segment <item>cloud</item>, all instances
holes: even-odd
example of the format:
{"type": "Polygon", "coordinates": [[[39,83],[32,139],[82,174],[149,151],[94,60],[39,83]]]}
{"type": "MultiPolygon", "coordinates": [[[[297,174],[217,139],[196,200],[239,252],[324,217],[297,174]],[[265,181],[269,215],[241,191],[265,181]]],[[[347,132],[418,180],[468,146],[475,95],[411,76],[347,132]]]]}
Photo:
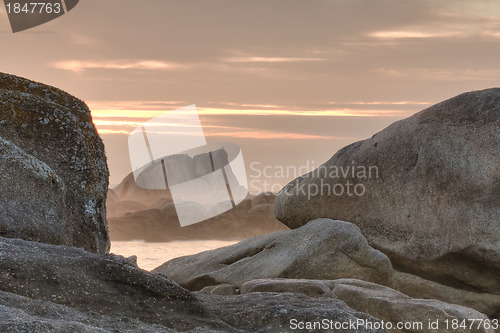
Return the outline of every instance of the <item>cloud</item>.
{"type": "Polygon", "coordinates": [[[500,70],[498,69],[453,69],[438,68],[434,69],[422,68],[402,68],[398,69],[394,68],[379,68],[377,72],[388,77],[403,78],[410,78],[413,80],[422,80],[445,81],[487,81],[489,80],[496,81],[500,75],[500,70]]]}
{"type": "Polygon", "coordinates": [[[429,102],[407,101],[370,101],[368,102],[349,102],[345,103],[335,102],[329,102],[330,105],[357,105],[362,106],[366,105],[371,106],[381,106],[394,105],[398,106],[405,105],[428,105],[433,104],[429,102]]]}
{"type": "MultiPolygon", "coordinates": [[[[413,111],[404,110],[400,107],[409,106],[413,106],[430,105],[432,103],[424,102],[400,101],[379,101],[371,102],[355,101],[353,102],[330,102],[314,108],[306,107],[290,107],[278,105],[234,103],[230,102],[221,103],[211,102],[216,105],[212,107],[197,106],[198,114],[207,116],[218,115],[224,116],[228,115],[293,116],[311,117],[314,116],[336,116],[363,117],[386,116],[409,116],[413,111]]],[[[180,101],[88,101],[87,103],[92,111],[92,114],[95,119],[111,119],[116,118],[129,119],[134,118],[135,122],[145,121],[152,118],[159,116],[167,112],[187,105],[188,103],[180,101]]]]}
{"type": "Polygon", "coordinates": [[[456,0],[454,1],[444,1],[437,3],[428,2],[427,6],[426,16],[411,23],[405,23],[395,24],[389,29],[374,29],[367,34],[369,37],[388,40],[395,39],[461,38],[484,36],[499,38],[500,24],[499,18],[500,14],[500,8],[497,1],[485,0],[478,2],[456,0]]]}
{"type": "MultiPolygon", "coordinates": [[[[340,139],[344,140],[353,138],[307,134],[290,132],[270,131],[261,130],[255,131],[247,129],[235,127],[213,126],[203,125],[205,137],[219,137],[253,139],[296,139],[300,140],[321,139],[340,139]]],[[[115,124],[107,122],[96,121],[95,124],[97,129],[100,134],[117,134],[128,135],[132,133],[136,127],[136,125],[123,128],[123,122],[116,122],[115,124]]],[[[178,133],[161,130],[161,132],[154,132],[152,133],[168,134],[170,135],[178,133]]],[[[200,132],[192,132],[192,135],[198,136],[200,132]]],[[[189,134],[189,132],[183,131],[183,135],[189,134]]]]}
{"type": "Polygon", "coordinates": [[[411,31],[380,31],[374,32],[369,33],[369,37],[384,39],[394,39],[415,38],[439,38],[448,37],[461,36],[462,34],[455,32],[433,32],[411,31]]]}
{"type": "Polygon", "coordinates": [[[70,35],[70,40],[73,44],[78,45],[93,45],[98,43],[97,39],[93,38],[89,36],[77,33],[70,35]]]}
{"type": "Polygon", "coordinates": [[[184,68],[185,66],[180,64],[151,60],[129,61],[124,60],[104,61],[92,61],[70,60],[68,61],[62,61],[53,63],[53,67],[64,70],[76,72],[82,72],[88,69],[119,69],[117,70],[130,69],[155,70],[170,70],[184,68]]]}
{"type": "MultiPolygon", "coordinates": [[[[221,103],[216,107],[197,107],[206,137],[215,137],[241,139],[291,139],[296,140],[324,139],[349,141],[356,138],[349,137],[350,133],[338,133],[333,137],[330,130],[320,134],[315,126],[304,126],[304,124],[316,124],[328,121],[335,123],[334,118],[377,118],[395,117],[400,118],[414,112],[398,109],[403,106],[426,104],[422,102],[400,101],[380,101],[370,102],[357,101],[350,102],[351,108],[343,107],[350,103],[331,102],[331,108],[312,110],[301,107],[294,109],[287,109],[281,105],[263,104],[251,104],[228,102],[221,103]],[[298,125],[292,125],[291,120],[298,125]],[[378,106],[382,109],[373,109],[378,106]],[[277,123],[281,126],[271,125],[277,123]]],[[[167,112],[183,106],[176,104],[185,102],[179,101],[89,101],[95,125],[101,134],[118,134],[127,135],[151,119],[163,115],[167,112]]],[[[171,126],[167,123],[155,125],[156,130],[164,133],[178,130],[178,124],[171,126]]],[[[192,127],[187,123],[184,127],[192,127]]]]}
{"type": "Polygon", "coordinates": [[[486,36],[496,38],[500,38],[500,30],[498,31],[485,31],[484,34],[486,36]]]}
{"type": "Polygon", "coordinates": [[[345,108],[332,109],[316,110],[305,110],[301,111],[293,110],[280,110],[258,109],[225,109],[203,108],[198,108],[199,115],[258,115],[263,116],[267,115],[272,116],[291,116],[314,117],[331,117],[335,116],[344,117],[348,116],[351,117],[362,117],[385,116],[399,116],[404,115],[407,111],[387,109],[389,110],[381,110],[377,109],[373,110],[345,108]]]}
{"type": "Polygon", "coordinates": [[[216,132],[206,131],[205,135],[209,137],[227,137],[234,138],[257,139],[297,139],[301,140],[308,139],[347,139],[342,137],[325,136],[304,134],[289,132],[260,131],[248,131],[226,132],[216,132]]]}
{"type": "Polygon", "coordinates": [[[267,57],[247,56],[240,57],[231,57],[223,59],[227,62],[233,62],[246,63],[257,62],[272,63],[293,62],[316,61],[323,61],[328,59],[318,58],[296,57],[267,57]]]}

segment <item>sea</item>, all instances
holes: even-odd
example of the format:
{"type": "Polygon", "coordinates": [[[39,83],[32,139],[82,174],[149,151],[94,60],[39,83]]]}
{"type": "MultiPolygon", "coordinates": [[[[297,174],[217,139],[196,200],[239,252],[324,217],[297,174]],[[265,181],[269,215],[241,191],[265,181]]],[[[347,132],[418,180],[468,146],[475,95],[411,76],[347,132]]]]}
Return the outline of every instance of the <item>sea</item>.
{"type": "Polygon", "coordinates": [[[175,241],[160,243],[151,243],[140,240],[132,241],[112,241],[110,252],[124,257],[137,256],[137,262],[139,267],[145,270],[151,270],[174,258],[195,254],[205,251],[231,245],[240,241],[236,240],[197,240],[175,241]]]}

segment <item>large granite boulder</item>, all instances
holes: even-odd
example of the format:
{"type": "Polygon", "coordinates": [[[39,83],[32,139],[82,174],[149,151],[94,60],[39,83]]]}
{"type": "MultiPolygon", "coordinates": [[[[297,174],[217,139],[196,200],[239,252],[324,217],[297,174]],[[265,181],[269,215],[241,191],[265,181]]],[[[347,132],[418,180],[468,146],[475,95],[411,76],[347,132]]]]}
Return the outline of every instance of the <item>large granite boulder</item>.
{"type": "Polygon", "coordinates": [[[354,143],[340,150],[320,168],[293,181],[282,189],[275,201],[275,216],[291,228],[297,228],[316,218],[324,217],[349,221],[359,226],[371,245],[388,256],[395,268],[453,287],[481,293],[500,295],[500,88],[465,93],[424,110],[406,119],[397,122],[366,140],[354,143]]]}
{"type": "MultiPolygon", "coordinates": [[[[210,308],[217,304],[218,309],[212,309],[227,322],[236,327],[246,324],[259,329],[268,325],[266,318],[274,317],[273,323],[280,323],[284,314],[293,318],[297,315],[302,317],[311,310],[317,311],[317,315],[326,314],[330,310],[334,315],[333,323],[340,324],[337,311],[342,310],[351,315],[352,309],[373,317],[356,322],[356,325],[348,327],[353,331],[365,332],[371,328],[380,332],[386,329],[391,332],[475,332],[494,333],[498,323],[479,312],[473,309],[432,299],[413,298],[390,288],[373,283],[354,279],[321,280],[297,279],[259,279],[246,282],[240,289],[232,290],[234,295],[239,293],[243,296],[221,297],[215,295],[231,295],[223,291],[231,291],[231,285],[221,285],[205,289],[197,293],[198,297],[206,301],[210,308]],[[257,326],[246,318],[253,310],[265,319],[257,326]],[[247,310],[236,305],[244,300],[247,302],[247,310]],[[302,311],[295,307],[299,300],[302,311]],[[269,301],[274,299],[275,305],[269,301]],[[287,304],[286,308],[281,304],[287,304]],[[342,305],[348,305],[348,309],[342,305]],[[466,328],[462,328],[465,322],[466,328]]],[[[334,332],[342,330],[333,330],[327,324],[323,329],[334,332]]],[[[274,331],[282,331],[283,328],[274,327],[274,331]]],[[[306,332],[313,331],[305,329],[306,332]]]]}
{"type": "Polygon", "coordinates": [[[32,242],[16,239],[0,238],[0,329],[4,332],[12,331],[17,332],[33,331],[46,332],[89,332],[118,330],[169,332],[185,331],[208,327],[215,331],[235,331],[230,327],[223,323],[189,292],[162,276],[141,270],[122,257],[111,255],[103,255],[93,254],[77,248],[32,242]]]}
{"type": "Polygon", "coordinates": [[[386,322],[391,323],[393,331],[402,332],[423,332],[432,333],[436,332],[487,333],[495,333],[490,320],[483,314],[473,309],[436,300],[428,299],[413,299],[406,295],[389,288],[372,283],[351,279],[341,279],[343,280],[332,281],[331,285],[333,294],[353,309],[368,314],[386,322]],[[481,320],[488,323],[479,324],[481,320]],[[473,324],[472,320],[478,320],[473,324]],[[398,323],[402,326],[397,327],[398,323]],[[462,326],[465,321],[465,327],[462,326]]]}
{"type": "Polygon", "coordinates": [[[349,333],[357,332],[362,333],[381,333],[388,332],[388,330],[371,328],[366,325],[372,325],[376,327],[382,327],[382,321],[364,313],[354,310],[338,299],[325,297],[321,298],[312,298],[301,294],[291,293],[256,292],[242,295],[226,296],[197,292],[196,296],[205,303],[207,307],[217,315],[223,321],[242,332],[266,332],[273,333],[277,332],[284,333],[302,332],[313,333],[338,333],[342,332],[349,333]]]}
{"type": "MultiPolygon", "coordinates": [[[[244,294],[256,292],[266,292],[295,293],[304,295],[315,298],[324,297],[333,297],[332,292],[328,286],[320,280],[296,279],[290,279],[274,278],[272,279],[261,279],[251,280],[243,284],[239,290],[240,294],[244,294]]],[[[214,293],[212,289],[211,293],[214,293]]]]}
{"type": "Polygon", "coordinates": [[[58,89],[11,75],[0,73],[0,118],[1,156],[0,173],[7,184],[0,187],[0,236],[21,238],[29,240],[81,247],[91,252],[104,253],[109,252],[109,240],[106,224],[106,209],[105,205],[108,182],[108,171],[103,144],[93,124],[89,109],[83,102],[58,89]]]}
{"type": "Polygon", "coordinates": [[[380,252],[370,247],[358,228],[351,223],[326,219],[318,219],[301,228],[290,231],[281,231],[266,235],[255,237],[230,246],[190,256],[172,259],[154,270],[153,272],[162,274],[190,290],[200,290],[207,286],[227,283],[238,286],[250,280],[264,278],[297,278],[320,279],[356,278],[379,283],[388,283],[392,273],[392,267],[388,258],[380,252]]]}
{"type": "Polygon", "coordinates": [[[1,186],[0,207],[0,236],[16,238],[21,237],[56,244],[71,244],[72,238],[70,234],[62,232],[60,230],[68,230],[70,222],[66,218],[65,197],[66,193],[64,183],[54,170],[44,163],[33,156],[28,154],[10,142],[0,137],[0,182],[1,186]]]}
{"type": "Polygon", "coordinates": [[[395,271],[391,282],[390,287],[399,291],[411,297],[427,299],[437,299],[449,303],[462,305],[476,310],[487,315],[488,317],[500,319],[500,295],[477,292],[450,287],[434,281],[428,280],[412,274],[395,271]]]}
{"type": "MultiPolygon", "coordinates": [[[[0,331],[5,332],[187,332],[195,333],[213,332],[295,332],[294,325],[303,325],[327,318],[329,323],[366,321],[380,324],[380,320],[364,313],[354,310],[334,297],[322,298],[312,298],[296,293],[254,293],[245,295],[223,296],[206,293],[192,294],[163,276],[141,270],[124,258],[119,256],[93,254],[77,248],[13,239],[0,238],[0,331]]],[[[348,328],[343,330],[333,329],[324,330],[314,329],[307,332],[353,332],[348,328]]],[[[373,330],[360,328],[359,332],[384,332],[384,330],[373,330]]]]}

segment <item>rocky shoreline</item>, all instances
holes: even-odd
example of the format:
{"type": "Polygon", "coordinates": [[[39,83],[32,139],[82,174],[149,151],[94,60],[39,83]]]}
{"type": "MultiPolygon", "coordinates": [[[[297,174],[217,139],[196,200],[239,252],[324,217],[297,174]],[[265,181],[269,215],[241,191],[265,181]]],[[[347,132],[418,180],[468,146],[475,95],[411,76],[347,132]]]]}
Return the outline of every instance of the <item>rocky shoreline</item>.
{"type": "MultiPolygon", "coordinates": [[[[106,198],[119,219],[110,223],[119,238],[145,227],[136,223],[139,212],[145,222],[158,215],[160,220],[151,222],[149,234],[156,234],[162,219],[171,215],[171,203],[161,195],[140,193],[148,198],[135,201],[136,211],[126,211],[130,192],[138,191],[128,182],[108,194],[108,172],[103,144],[92,122],[90,111],[83,102],[58,89],[0,72],[0,332],[421,332],[494,332],[500,311],[500,88],[462,94],[394,124],[370,138],[341,149],[324,166],[329,169],[351,165],[378,166],[377,178],[344,175],[351,183],[364,185],[364,195],[355,197],[339,196],[332,193],[305,197],[297,188],[329,184],[332,189],[339,180],[312,172],[287,185],[275,199],[269,194],[247,199],[239,209],[216,222],[222,229],[226,221],[238,220],[242,228],[256,221],[261,223],[258,235],[231,246],[171,260],[150,272],[142,270],[130,259],[110,254],[106,214],[106,198]],[[475,319],[482,324],[464,328],[451,324],[475,319]],[[129,223],[129,230],[118,233],[119,223],[129,223]]],[[[160,234],[159,240],[171,237],[160,234]]]]}

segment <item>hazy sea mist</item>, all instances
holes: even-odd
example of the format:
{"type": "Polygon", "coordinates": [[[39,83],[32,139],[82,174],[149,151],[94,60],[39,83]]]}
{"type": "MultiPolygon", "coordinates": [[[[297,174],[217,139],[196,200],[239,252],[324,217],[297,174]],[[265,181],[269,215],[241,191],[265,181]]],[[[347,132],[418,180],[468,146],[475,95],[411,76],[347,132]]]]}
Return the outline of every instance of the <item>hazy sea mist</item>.
{"type": "Polygon", "coordinates": [[[193,254],[234,244],[238,242],[237,240],[197,240],[175,241],[159,243],[147,243],[141,240],[136,240],[132,241],[111,241],[111,253],[128,257],[133,255],[137,256],[138,267],[147,270],[152,270],[167,261],[174,258],[193,254]]]}

